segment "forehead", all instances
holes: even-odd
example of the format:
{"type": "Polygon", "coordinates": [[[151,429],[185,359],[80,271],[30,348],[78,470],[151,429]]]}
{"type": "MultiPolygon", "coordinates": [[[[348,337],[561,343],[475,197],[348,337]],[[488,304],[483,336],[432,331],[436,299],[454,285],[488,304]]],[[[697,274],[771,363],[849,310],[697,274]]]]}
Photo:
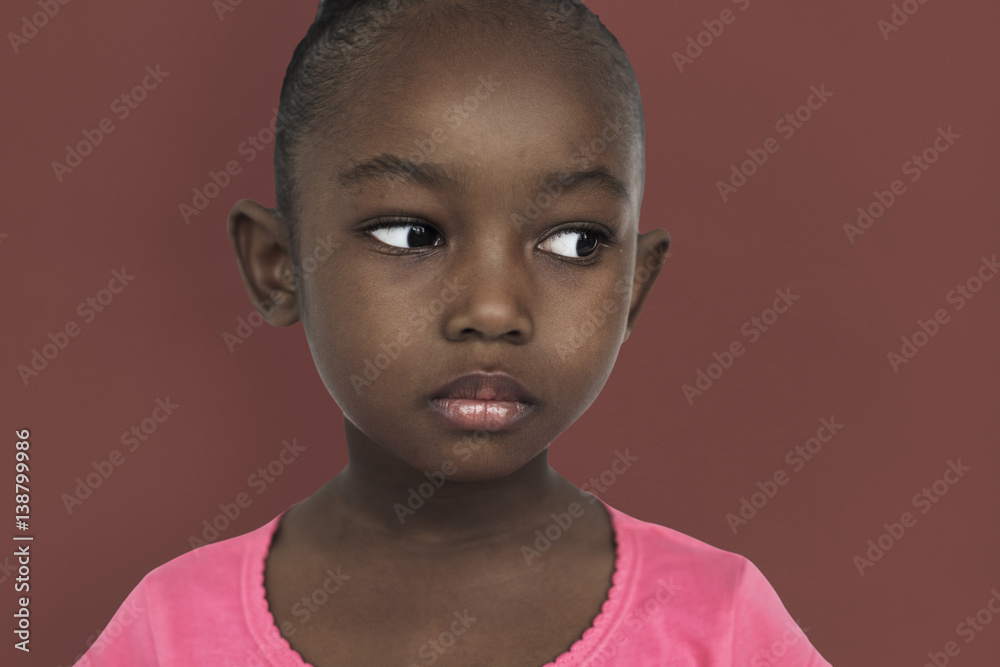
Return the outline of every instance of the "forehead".
{"type": "MultiPolygon", "coordinates": [[[[591,180],[612,195],[616,179],[633,199],[641,188],[641,160],[638,134],[605,74],[572,57],[572,53],[546,43],[544,34],[490,41],[472,32],[457,32],[430,45],[408,36],[394,42],[367,65],[363,81],[354,83],[343,109],[329,111],[327,126],[303,157],[310,167],[304,175],[308,180],[327,178],[344,187],[361,186],[382,167],[396,163],[397,176],[413,174],[418,179],[430,173],[466,186],[488,180],[494,190],[519,188],[561,171],[604,172],[591,180]]],[[[316,181],[312,184],[325,190],[327,184],[316,181]]]]}

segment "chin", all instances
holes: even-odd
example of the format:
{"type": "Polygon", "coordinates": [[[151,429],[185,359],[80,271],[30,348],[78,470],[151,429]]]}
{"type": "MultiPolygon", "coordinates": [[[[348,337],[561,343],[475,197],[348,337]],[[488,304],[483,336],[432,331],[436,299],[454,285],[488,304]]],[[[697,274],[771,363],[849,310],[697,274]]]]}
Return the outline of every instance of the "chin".
{"type": "Polygon", "coordinates": [[[403,461],[426,476],[431,475],[451,481],[460,482],[488,481],[503,478],[520,470],[543,451],[547,445],[527,440],[521,433],[476,431],[463,433],[457,432],[449,436],[442,447],[433,453],[424,450],[398,455],[403,461]]]}

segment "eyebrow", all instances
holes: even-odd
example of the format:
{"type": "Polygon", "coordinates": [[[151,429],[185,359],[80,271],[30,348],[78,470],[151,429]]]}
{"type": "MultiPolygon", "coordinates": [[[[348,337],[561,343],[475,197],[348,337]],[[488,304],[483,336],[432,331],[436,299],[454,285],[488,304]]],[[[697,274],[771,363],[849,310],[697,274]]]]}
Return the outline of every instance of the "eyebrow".
{"type": "MultiPolygon", "coordinates": [[[[439,188],[449,185],[467,185],[466,178],[453,176],[443,165],[423,162],[418,164],[398,155],[382,153],[366,161],[356,164],[339,174],[338,180],[344,188],[381,184],[393,185],[408,180],[427,188],[439,188]]],[[[604,195],[622,203],[630,201],[630,192],[624,182],[612,174],[603,165],[587,170],[561,170],[548,173],[537,180],[534,185],[537,191],[542,191],[546,186],[559,185],[562,192],[584,190],[604,195]]]]}
{"type": "Polygon", "coordinates": [[[445,168],[439,165],[430,163],[415,163],[405,158],[392,154],[382,153],[364,162],[356,164],[340,174],[338,180],[343,187],[363,187],[370,184],[387,183],[391,185],[408,179],[427,187],[439,187],[446,184],[455,182],[459,179],[452,178],[445,168]]]}
{"type": "Polygon", "coordinates": [[[583,171],[561,171],[548,174],[536,184],[539,189],[554,182],[559,182],[564,190],[590,190],[596,193],[603,194],[619,202],[626,203],[630,200],[630,193],[626,185],[619,179],[602,166],[583,171]]]}

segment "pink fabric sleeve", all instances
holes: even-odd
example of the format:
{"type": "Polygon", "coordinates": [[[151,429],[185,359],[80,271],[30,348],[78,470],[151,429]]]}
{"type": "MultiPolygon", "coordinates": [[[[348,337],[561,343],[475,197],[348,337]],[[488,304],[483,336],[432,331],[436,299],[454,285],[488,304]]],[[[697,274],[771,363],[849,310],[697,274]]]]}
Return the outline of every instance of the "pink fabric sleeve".
{"type": "Polygon", "coordinates": [[[820,655],[809,641],[804,632],[789,615],[776,592],[756,566],[748,559],[742,559],[743,566],[734,600],[732,624],[733,632],[731,664],[752,667],[832,667],[820,655]]]}
{"type": "Polygon", "coordinates": [[[95,642],[75,665],[79,667],[121,667],[151,664],[159,664],[146,588],[147,579],[143,579],[126,598],[95,642]]]}

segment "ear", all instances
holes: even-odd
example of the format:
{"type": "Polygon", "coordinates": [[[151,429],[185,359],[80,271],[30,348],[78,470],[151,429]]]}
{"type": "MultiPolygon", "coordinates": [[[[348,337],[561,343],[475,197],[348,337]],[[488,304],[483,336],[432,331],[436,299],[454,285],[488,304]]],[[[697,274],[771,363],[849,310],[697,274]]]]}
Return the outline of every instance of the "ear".
{"type": "Polygon", "coordinates": [[[297,301],[294,269],[287,232],[273,209],[268,209],[249,199],[242,199],[233,206],[228,219],[228,233],[246,290],[257,311],[271,324],[277,326],[289,326],[299,321],[299,307],[297,301]]]}
{"type": "Polygon", "coordinates": [[[628,339],[637,321],[640,312],[650,291],[660,272],[665,261],[671,238],[665,229],[656,229],[638,236],[636,256],[633,278],[632,293],[625,335],[623,342],[628,339]]]}

